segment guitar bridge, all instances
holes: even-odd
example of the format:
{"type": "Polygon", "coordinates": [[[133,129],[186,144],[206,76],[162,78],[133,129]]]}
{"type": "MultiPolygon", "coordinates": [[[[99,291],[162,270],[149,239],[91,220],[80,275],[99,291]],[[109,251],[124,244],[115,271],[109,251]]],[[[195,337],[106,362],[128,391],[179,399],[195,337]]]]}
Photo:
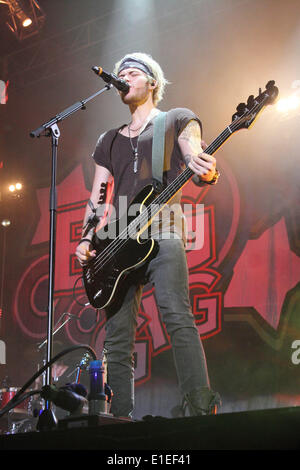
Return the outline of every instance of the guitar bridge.
{"type": "Polygon", "coordinates": [[[85,275],[86,281],[89,283],[87,284],[91,284],[92,283],[94,279],[93,278],[93,274],[90,268],[87,268],[86,272],[85,270],[85,275]]]}

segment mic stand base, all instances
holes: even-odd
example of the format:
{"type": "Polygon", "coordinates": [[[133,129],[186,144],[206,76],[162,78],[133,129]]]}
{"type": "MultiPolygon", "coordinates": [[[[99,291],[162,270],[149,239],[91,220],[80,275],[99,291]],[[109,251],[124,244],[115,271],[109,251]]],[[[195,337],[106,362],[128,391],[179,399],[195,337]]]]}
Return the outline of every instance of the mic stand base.
{"type": "Polygon", "coordinates": [[[51,408],[47,408],[42,411],[42,412],[39,417],[37,424],[37,430],[40,431],[50,431],[57,428],[58,424],[58,421],[52,409],[51,408]]]}

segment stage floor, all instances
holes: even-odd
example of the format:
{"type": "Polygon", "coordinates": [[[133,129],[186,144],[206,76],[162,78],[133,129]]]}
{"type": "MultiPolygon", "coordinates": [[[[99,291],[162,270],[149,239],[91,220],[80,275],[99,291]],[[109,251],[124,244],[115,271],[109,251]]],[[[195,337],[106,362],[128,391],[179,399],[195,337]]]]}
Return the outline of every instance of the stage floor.
{"type": "Polygon", "coordinates": [[[141,421],[123,422],[114,419],[102,424],[100,418],[98,424],[92,424],[85,421],[75,422],[70,426],[66,427],[61,424],[56,430],[27,432],[7,435],[0,435],[0,450],[106,450],[113,451],[139,450],[170,451],[174,452],[200,450],[295,450],[300,449],[300,407],[284,408],[234,413],[226,413],[213,416],[191,417],[171,419],[159,417],[149,417],[141,421]]]}

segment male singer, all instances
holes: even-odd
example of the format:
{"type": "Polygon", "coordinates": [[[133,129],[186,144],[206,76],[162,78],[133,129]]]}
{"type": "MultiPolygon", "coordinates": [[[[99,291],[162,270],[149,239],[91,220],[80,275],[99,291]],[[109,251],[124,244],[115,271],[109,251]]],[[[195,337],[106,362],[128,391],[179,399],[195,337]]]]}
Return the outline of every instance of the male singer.
{"type": "MultiPolygon", "coordinates": [[[[87,206],[83,226],[85,227],[91,214],[96,213],[99,205],[99,192],[103,184],[113,181],[114,215],[120,218],[125,195],[129,203],[145,185],[152,183],[152,153],[153,127],[156,117],[162,112],[156,107],[162,99],[167,82],[160,66],[150,55],[142,53],[133,53],[127,55],[115,65],[115,74],[129,84],[129,92],[119,92],[122,102],[128,106],[130,114],[129,122],[106,132],[99,137],[93,156],[95,163],[95,175],[89,202],[87,206]]],[[[154,286],[157,305],[170,338],[179,386],[183,398],[187,403],[191,415],[211,414],[216,412],[216,408],[220,401],[219,395],[211,389],[207,370],[206,359],[189,301],[188,272],[185,250],[184,218],[180,204],[181,192],[179,191],[170,202],[175,209],[173,218],[169,218],[170,212],[166,208],[153,221],[151,228],[151,237],[157,240],[159,247],[158,255],[148,263],[146,271],[146,282],[151,282],[154,286]]],[[[116,416],[132,416],[134,405],[134,371],[133,356],[138,312],[142,293],[143,285],[132,283],[127,292],[121,306],[117,309],[107,308],[106,336],[104,346],[107,362],[107,381],[113,392],[111,412],[116,416]]],[[[164,186],[170,184],[187,165],[198,177],[203,184],[216,184],[219,175],[214,157],[203,152],[201,145],[201,121],[190,109],[176,108],[167,112],[165,126],[165,156],[163,178],[164,186]]],[[[92,241],[95,229],[91,229],[83,238],[77,247],[76,254],[81,265],[88,263],[96,254],[92,241]]]]}

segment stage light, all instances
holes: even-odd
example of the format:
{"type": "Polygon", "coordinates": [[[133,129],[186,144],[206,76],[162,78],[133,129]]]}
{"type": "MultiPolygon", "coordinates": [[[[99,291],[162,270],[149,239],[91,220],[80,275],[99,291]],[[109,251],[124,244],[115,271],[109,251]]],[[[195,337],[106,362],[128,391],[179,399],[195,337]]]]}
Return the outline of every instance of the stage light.
{"type": "Polygon", "coordinates": [[[277,110],[282,113],[288,113],[295,110],[300,107],[300,97],[296,95],[292,95],[288,97],[280,99],[277,103],[277,110]]]}
{"type": "Polygon", "coordinates": [[[11,193],[15,193],[20,192],[23,187],[21,183],[19,182],[9,185],[8,189],[11,193]]]}
{"type": "Polygon", "coordinates": [[[3,219],[1,223],[2,226],[5,227],[10,226],[11,222],[11,221],[7,219],[3,219]]]}
{"type": "Polygon", "coordinates": [[[8,13],[10,22],[6,22],[9,29],[16,35],[19,40],[23,40],[33,35],[38,33],[41,29],[45,21],[45,15],[43,11],[36,0],[23,0],[22,2],[19,0],[0,0],[0,3],[7,5],[8,9],[9,9],[8,13]]]}
{"type": "Polygon", "coordinates": [[[29,18],[25,18],[22,23],[23,27],[25,27],[25,28],[31,25],[32,24],[32,20],[29,18]]]}

